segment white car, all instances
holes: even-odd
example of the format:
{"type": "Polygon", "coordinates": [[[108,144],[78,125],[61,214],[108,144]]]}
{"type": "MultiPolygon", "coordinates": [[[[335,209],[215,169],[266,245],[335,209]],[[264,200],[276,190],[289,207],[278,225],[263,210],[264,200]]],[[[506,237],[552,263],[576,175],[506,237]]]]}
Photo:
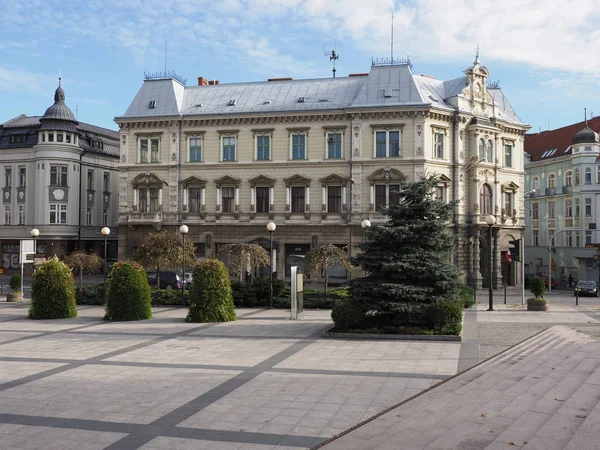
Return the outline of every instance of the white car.
{"type": "Polygon", "coordinates": [[[190,272],[186,272],[183,277],[183,281],[185,289],[187,290],[189,289],[192,282],[192,273],[190,272]]]}

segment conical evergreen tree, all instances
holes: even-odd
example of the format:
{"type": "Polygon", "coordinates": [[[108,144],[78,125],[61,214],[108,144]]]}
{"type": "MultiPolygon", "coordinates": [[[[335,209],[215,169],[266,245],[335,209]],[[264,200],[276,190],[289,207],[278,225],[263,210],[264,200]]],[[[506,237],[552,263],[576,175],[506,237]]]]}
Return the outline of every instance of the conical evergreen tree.
{"type": "Polygon", "coordinates": [[[354,279],[352,283],[352,300],[367,313],[393,315],[395,323],[410,322],[418,318],[426,305],[437,300],[455,300],[458,283],[457,271],[450,259],[454,242],[453,238],[447,231],[447,222],[452,216],[455,202],[447,203],[436,200],[433,194],[438,182],[436,176],[430,176],[417,181],[403,184],[399,194],[400,202],[384,211],[390,220],[367,229],[367,241],[359,246],[363,252],[352,259],[353,265],[360,265],[367,274],[367,277],[354,279]]]}

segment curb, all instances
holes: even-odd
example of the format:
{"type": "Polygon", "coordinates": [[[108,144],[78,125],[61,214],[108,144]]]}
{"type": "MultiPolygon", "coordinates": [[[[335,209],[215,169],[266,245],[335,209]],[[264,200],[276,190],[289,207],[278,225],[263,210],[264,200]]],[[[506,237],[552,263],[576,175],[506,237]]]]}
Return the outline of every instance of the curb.
{"type": "Polygon", "coordinates": [[[453,335],[411,335],[389,334],[369,334],[347,333],[339,333],[330,331],[334,329],[333,327],[321,333],[321,337],[326,338],[332,338],[358,340],[395,340],[406,341],[410,340],[421,341],[462,341],[462,337],[453,335]]]}

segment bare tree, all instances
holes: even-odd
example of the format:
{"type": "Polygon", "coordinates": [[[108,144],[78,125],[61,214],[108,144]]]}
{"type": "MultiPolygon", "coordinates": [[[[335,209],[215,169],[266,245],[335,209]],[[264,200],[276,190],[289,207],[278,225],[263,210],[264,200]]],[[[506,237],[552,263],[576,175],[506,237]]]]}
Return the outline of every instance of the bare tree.
{"type": "Polygon", "coordinates": [[[270,263],[270,258],[269,254],[264,248],[257,244],[241,243],[234,244],[227,244],[220,247],[218,256],[227,258],[227,263],[233,275],[239,278],[240,282],[242,282],[242,276],[247,267],[267,267],[270,263]]]}
{"type": "MultiPolygon", "coordinates": [[[[175,231],[161,231],[156,233],[149,233],[137,249],[134,258],[138,262],[146,267],[151,267],[156,270],[157,278],[157,288],[160,288],[160,270],[166,268],[175,268],[181,264],[183,260],[183,242],[181,234],[175,231]]],[[[193,242],[186,240],[185,245],[185,260],[192,265],[196,261],[195,248],[193,242]]]]}
{"type": "Polygon", "coordinates": [[[349,270],[353,267],[345,250],[331,243],[327,243],[316,247],[307,252],[305,259],[305,263],[308,271],[310,272],[317,271],[324,275],[325,281],[324,295],[327,294],[329,274],[328,273],[331,267],[337,264],[342,265],[345,269],[349,270]]]}
{"type": "MultiPolygon", "coordinates": [[[[64,263],[72,270],[78,269],[79,273],[79,288],[81,293],[83,286],[83,271],[85,270],[93,272],[97,271],[102,267],[106,265],[106,261],[95,254],[89,254],[82,250],[77,250],[64,258],[64,263]]],[[[108,269],[105,266],[104,270],[108,269]]]]}

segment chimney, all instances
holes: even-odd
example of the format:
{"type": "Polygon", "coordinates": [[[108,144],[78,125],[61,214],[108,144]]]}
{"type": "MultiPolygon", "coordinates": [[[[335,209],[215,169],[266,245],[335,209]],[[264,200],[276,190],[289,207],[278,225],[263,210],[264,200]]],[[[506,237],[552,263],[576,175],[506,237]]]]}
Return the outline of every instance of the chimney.
{"type": "Polygon", "coordinates": [[[267,80],[268,82],[281,81],[290,81],[294,79],[290,77],[282,77],[280,78],[270,78],[267,80]]]}
{"type": "Polygon", "coordinates": [[[219,85],[220,83],[220,81],[218,80],[209,80],[208,83],[208,85],[219,85]]]}
{"type": "Polygon", "coordinates": [[[198,86],[206,86],[208,84],[208,80],[206,78],[202,77],[198,77],[198,86]]]}

